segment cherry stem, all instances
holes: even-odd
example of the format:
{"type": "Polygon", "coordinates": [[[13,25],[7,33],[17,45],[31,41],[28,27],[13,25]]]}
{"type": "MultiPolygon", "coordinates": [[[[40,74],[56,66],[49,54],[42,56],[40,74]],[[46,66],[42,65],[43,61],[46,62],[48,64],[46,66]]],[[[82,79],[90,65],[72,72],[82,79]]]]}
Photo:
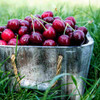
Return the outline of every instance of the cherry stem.
{"type": "MultiPolygon", "coordinates": [[[[47,24],[52,25],[52,24],[45,21],[41,19],[36,17],[38,19],[42,21],[47,24]]],[[[35,16],[34,15],[34,17],[35,17],[35,16]]]]}
{"type": "Polygon", "coordinates": [[[67,27],[67,23],[63,33],[65,36],[65,34],[67,27]]]}
{"type": "Polygon", "coordinates": [[[33,15],[31,13],[31,17],[33,28],[33,32],[35,32],[35,30],[33,20],[33,15]]]}
{"type": "Polygon", "coordinates": [[[68,26],[73,30],[71,31],[76,31],[67,23],[66,22],[67,26],[68,26]]]}
{"type": "Polygon", "coordinates": [[[15,53],[15,57],[17,57],[17,52],[18,40],[18,36],[17,34],[16,43],[15,53]]]}
{"type": "Polygon", "coordinates": [[[44,25],[40,22],[40,20],[43,21],[41,19],[36,17],[32,15],[34,19],[35,17],[36,21],[37,19],[38,21],[42,26],[45,30],[47,30],[44,25]]]}
{"type": "Polygon", "coordinates": [[[88,25],[89,24],[93,23],[93,20],[91,20],[87,22],[84,26],[84,27],[88,25]]]}

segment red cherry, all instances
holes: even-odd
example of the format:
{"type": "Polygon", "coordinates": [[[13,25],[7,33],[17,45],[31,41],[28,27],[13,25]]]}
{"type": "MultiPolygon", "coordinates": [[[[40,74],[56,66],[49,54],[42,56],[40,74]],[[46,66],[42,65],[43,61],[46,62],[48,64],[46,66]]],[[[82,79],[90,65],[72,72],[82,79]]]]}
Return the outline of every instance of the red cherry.
{"type": "Polygon", "coordinates": [[[41,34],[38,32],[32,32],[31,36],[30,37],[30,42],[34,45],[38,45],[42,44],[43,38],[42,34],[41,34]]]}
{"type": "Polygon", "coordinates": [[[73,32],[71,28],[69,27],[68,27],[65,32],[66,36],[67,35],[71,32],[73,32]]]}
{"type": "Polygon", "coordinates": [[[65,24],[62,20],[56,19],[53,21],[53,27],[57,32],[62,33],[63,33],[63,32],[65,28],[65,24]]]}
{"type": "Polygon", "coordinates": [[[49,23],[52,23],[53,21],[53,17],[46,17],[44,18],[43,19],[43,20],[49,23]]]}
{"type": "Polygon", "coordinates": [[[0,40],[0,45],[7,45],[6,41],[2,40],[0,40]]]}
{"type": "Polygon", "coordinates": [[[14,31],[17,31],[19,29],[20,25],[19,20],[17,19],[12,19],[8,21],[7,26],[8,28],[14,31]]]}
{"type": "Polygon", "coordinates": [[[73,38],[75,41],[75,42],[79,43],[83,42],[83,41],[85,37],[84,33],[80,30],[77,30],[73,32],[73,38]]]}
{"type": "Polygon", "coordinates": [[[22,19],[18,19],[19,23],[21,22],[19,21],[24,21],[22,19]]]}
{"type": "Polygon", "coordinates": [[[34,24],[35,31],[38,31],[40,32],[43,31],[44,28],[43,28],[43,26],[41,25],[41,23],[44,24],[41,20],[38,21],[38,20],[36,20],[34,19],[33,24],[31,23],[31,29],[33,29],[33,24],[34,24]],[[40,22],[42,22],[40,23],[40,22]]]}
{"type": "Polygon", "coordinates": [[[15,35],[14,34],[10,29],[5,29],[1,34],[1,38],[6,41],[8,42],[10,39],[14,38],[15,35]]]}
{"type": "Polygon", "coordinates": [[[26,16],[24,20],[28,21],[30,24],[32,21],[30,16],[26,16]]]}
{"type": "Polygon", "coordinates": [[[58,16],[57,16],[53,18],[55,19],[53,20],[57,19],[61,20],[62,19],[58,16]]]}
{"type": "Polygon", "coordinates": [[[8,27],[5,26],[0,26],[0,32],[2,32],[8,27]]]}
{"type": "Polygon", "coordinates": [[[67,17],[65,20],[71,20],[74,24],[75,26],[76,23],[75,18],[72,16],[67,17]]]}
{"type": "Polygon", "coordinates": [[[65,20],[65,24],[69,24],[73,29],[75,27],[73,22],[70,20],[65,20]]]}
{"type": "Polygon", "coordinates": [[[48,29],[50,27],[52,27],[52,25],[46,24],[45,23],[45,28],[48,29]]]}
{"type": "Polygon", "coordinates": [[[58,39],[58,44],[62,46],[69,46],[70,44],[70,39],[68,35],[61,35],[58,39]]]}
{"type": "Polygon", "coordinates": [[[88,32],[86,27],[82,26],[77,29],[82,31],[83,33],[84,31],[85,36],[87,33],[88,32]]]}
{"type": "MultiPolygon", "coordinates": [[[[9,40],[8,45],[16,45],[16,38],[11,38],[13,39],[9,40]]],[[[20,42],[18,39],[18,44],[19,46],[20,42]]]]}
{"type": "Polygon", "coordinates": [[[47,39],[54,39],[56,37],[56,33],[53,27],[49,27],[48,29],[43,32],[43,36],[47,39]]]}
{"type": "Polygon", "coordinates": [[[29,28],[30,25],[28,21],[24,20],[21,20],[20,22],[20,26],[25,26],[29,28]]]}
{"type": "Polygon", "coordinates": [[[25,45],[29,44],[30,35],[28,34],[24,34],[20,39],[20,43],[21,45],[25,45]]]}
{"type": "Polygon", "coordinates": [[[75,30],[78,30],[78,26],[76,24],[75,26],[75,30]]]}
{"type": "Polygon", "coordinates": [[[45,40],[43,44],[43,46],[56,46],[56,44],[54,40],[50,39],[46,40],[45,40]]]}
{"type": "Polygon", "coordinates": [[[34,16],[40,19],[42,19],[40,15],[38,14],[34,15],[34,16]]]}
{"type": "Polygon", "coordinates": [[[69,38],[72,39],[73,39],[73,32],[69,32],[71,33],[68,33],[69,38]]]}
{"type": "Polygon", "coordinates": [[[27,33],[28,32],[28,28],[25,26],[21,26],[19,30],[18,29],[18,34],[21,36],[27,33]]]}
{"type": "Polygon", "coordinates": [[[45,11],[47,12],[43,12],[42,16],[41,14],[42,19],[46,17],[53,17],[53,12],[49,11],[45,11]]]}

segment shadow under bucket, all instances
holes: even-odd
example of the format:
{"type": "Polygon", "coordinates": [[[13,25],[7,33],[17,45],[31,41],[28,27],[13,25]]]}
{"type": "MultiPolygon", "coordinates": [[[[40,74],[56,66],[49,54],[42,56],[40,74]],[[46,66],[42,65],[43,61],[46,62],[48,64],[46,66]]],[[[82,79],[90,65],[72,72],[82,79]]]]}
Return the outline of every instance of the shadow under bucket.
{"type": "MultiPolygon", "coordinates": [[[[59,73],[69,73],[73,75],[76,79],[78,84],[77,83],[81,96],[84,92],[84,86],[85,84],[80,77],[88,78],[87,77],[89,69],[90,61],[93,49],[93,46],[94,42],[90,35],[88,33],[87,35],[88,43],[80,46],[56,46],[52,47],[34,46],[18,46],[17,49],[17,64],[18,74],[19,72],[21,77],[25,76],[21,81],[20,83],[21,87],[29,88],[34,89],[36,88],[40,90],[45,90],[49,87],[50,83],[49,81],[53,79],[56,75],[57,65],[57,60],[59,55],[63,55],[63,59],[61,65],[61,72],[59,73]],[[36,86],[38,87],[35,87],[36,86]]],[[[15,46],[0,46],[0,62],[1,62],[9,56],[11,56],[14,52],[15,54],[15,46]]],[[[73,84],[69,84],[62,87],[61,86],[62,94],[69,94],[73,92],[76,88],[77,87],[73,84]]],[[[57,85],[69,83],[73,82],[71,78],[71,76],[63,76],[60,81],[57,85]]],[[[9,60],[2,66],[3,70],[7,70],[11,71],[13,68],[12,63],[11,65],[11,60],[9,60]]],[[[78,95],[71,97],[72,100],[77,100],[81,97],[78,95]]],[[[77,89],[73,94],[78,94],[78,93],[77,89]]]]}

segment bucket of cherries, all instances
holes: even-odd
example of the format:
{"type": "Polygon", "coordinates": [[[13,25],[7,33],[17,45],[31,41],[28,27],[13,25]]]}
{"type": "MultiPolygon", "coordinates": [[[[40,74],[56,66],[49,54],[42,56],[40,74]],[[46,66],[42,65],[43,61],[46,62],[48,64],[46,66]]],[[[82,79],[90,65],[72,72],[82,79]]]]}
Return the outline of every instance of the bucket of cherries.
{"type": "Polygon", "coordinates": [[[49,11],[46,11],[42,13],[42,15],[37,14],[37,15],[26,16],[24,20],[20,19],[10,19],[7,24],[6,26],[0,26],[0,45],[16,45],[16,44],[24,46],[24,45],[37,46],[75,46],[79,45],[78,46],[83,44],[87,42],[86,41],[87,28],[83,26],[79,27],[76,24],[75,18],[72,16],[67,17],[65,20],[64,20],[58,16],[54,16],[53,12],[49,11]],[[16,39],[17,37],[18,35],[18,40],[16,39]]]}

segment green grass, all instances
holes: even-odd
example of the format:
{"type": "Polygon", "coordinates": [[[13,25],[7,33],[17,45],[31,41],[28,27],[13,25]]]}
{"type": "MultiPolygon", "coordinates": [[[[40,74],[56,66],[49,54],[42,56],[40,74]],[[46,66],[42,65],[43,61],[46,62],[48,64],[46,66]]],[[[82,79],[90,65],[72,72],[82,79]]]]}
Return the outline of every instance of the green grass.
{"type": "MultiPolygon", "coordinates": [[[[93,20],[93,23],[87,25],[86,27],[87,27],[89,32],[93,38],[94,40],[94,48],[89,71],[88,78],[89,79],[85,80],[87,84],[86,87],[86,91],[83,97],[82,96],[83,100],[100,100],[100,60],[100,10],[99,6],[100,4],[98,1],[100,0],[94,0],[96,1],[92,3],[92,0],[90,3],[84,4],[89,0],[84,0],[85,3],[81,2],[81,0],[79,0],[76,2],[72,2],[73,0],[65,2],[65,0],[39,0],[31,1],[33,0],[0,0],[0,25],[6,25],[8,20],[13,18],[24,19],[25,16],[32,14],[42,14],[43,11],[49,10],[53,11],[55,16],[57,15],[62,17],[64,19],[68,16],[74,16],[77,22],[77,25],[80,26],[85,25],[88,21],[93,20]],[[55,8],[57,8],[58,12],[55,11],[55,8]]],[[[56,88],[48,90],[45,92],[43,92],[36,90],[21,89],[20,92],[14,92],[14,86],[10,92],[9,83],[11,81],[8,76],[10,75],[10,72],[6,72],[6,74],[4,77],[3,74],[4,72],[0,70],[0,100],[42,100],[44,97],[44,100],[46,99],[51,100],[54,98],[57,98],[56,93],[60,91],[56,88]],[[49,91],[49,95],[48,93],[49,91]]],[[[5,62],[1,62],[3,63],[0,63],[0,67],[2,67],[2,64],[5,62]]],[[[59,78],[57,76],[54,81],[59,78]]],[[[68,97],[68,95],[61,95],[64,96],[68,97]]],[[[74,83],[76,83],[74,78],[74,83]]]]}

